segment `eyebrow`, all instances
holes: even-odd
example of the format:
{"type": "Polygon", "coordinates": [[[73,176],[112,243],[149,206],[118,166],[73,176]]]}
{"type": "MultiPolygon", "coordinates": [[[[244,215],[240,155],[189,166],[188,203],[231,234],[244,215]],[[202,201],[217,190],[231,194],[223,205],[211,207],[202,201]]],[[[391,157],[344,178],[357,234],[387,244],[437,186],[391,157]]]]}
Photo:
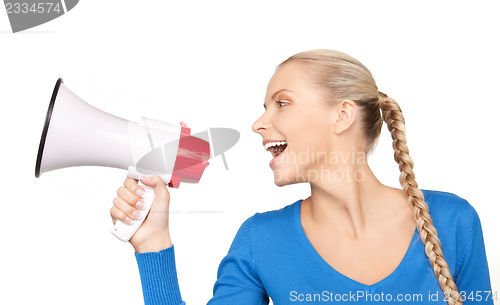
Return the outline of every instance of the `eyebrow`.
{"type": "MultiPolygon", "coordinates": [[[[277,91],[271,96],[271,100],[274,100],[278,94],[284,91],[287,91],[293,93],[293,91],[286,89],[281,89],[277,91]]],[[[266,106],[265,101],[263,105],[264,109],[266,109],[266,106]]]]}

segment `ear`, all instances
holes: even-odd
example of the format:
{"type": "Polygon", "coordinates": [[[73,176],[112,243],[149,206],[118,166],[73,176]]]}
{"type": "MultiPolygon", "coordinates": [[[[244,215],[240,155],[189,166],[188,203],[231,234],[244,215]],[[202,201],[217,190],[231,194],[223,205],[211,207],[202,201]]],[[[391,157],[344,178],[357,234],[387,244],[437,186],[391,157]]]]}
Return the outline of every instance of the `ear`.
{"type": "Polygon", "coordinates": [[[336,119],[334,123],[334,132],[337,134],[341,134],[350,127],[353,123],[356,116],[356,110],[357,110],[355,102],[349,99],[347,99],[340,102],[337,106],[335,116],[336,114],[336,119]]]}

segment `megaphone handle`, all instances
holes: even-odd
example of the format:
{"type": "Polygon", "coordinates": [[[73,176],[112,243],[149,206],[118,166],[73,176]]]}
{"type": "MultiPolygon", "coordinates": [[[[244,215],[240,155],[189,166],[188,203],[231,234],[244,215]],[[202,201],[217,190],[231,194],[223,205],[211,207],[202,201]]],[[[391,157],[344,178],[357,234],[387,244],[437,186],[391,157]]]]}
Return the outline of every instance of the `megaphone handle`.
{"type": "Polygon", "coordinates": [[[141,187],[145,190],[145,194],[141,197],[144,200],[145,206],[141,211],[140,209],[141,216],[139,219],[133,220],[133,224],[126,224],[118,220],[116,222],[114,226],[111,231],[113,235],[114,235],[119,239],[124,242],[129,241],[139,228],[142,224],[144,220],[149,212],[153,202],[154,198],[154,189],[150,187],[145,185],[139,181],[138,183],[140,187],[141,187]]]}

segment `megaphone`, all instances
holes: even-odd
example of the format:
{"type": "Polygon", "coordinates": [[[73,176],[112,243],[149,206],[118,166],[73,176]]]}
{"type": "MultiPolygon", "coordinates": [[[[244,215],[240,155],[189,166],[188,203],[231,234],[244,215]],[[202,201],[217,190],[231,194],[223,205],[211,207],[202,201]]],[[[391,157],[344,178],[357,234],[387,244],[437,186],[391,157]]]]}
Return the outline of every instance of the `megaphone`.
{"type": "MultiPolygon", "coordinates": [[[[198,183],[206,167],[209,163],[210,151],[209,143],[203,139],[190,135],[191,130],[183,121],[177,125],[141,117],[139,122],[132,122],[105,112],[88,104],[68,89],[60,78],[56,83],[47,112],[39,147],[36,163],[35,174],[37,178],[43,173],[58,169],[77,166],[102,166],[118,168],[127,170],[127,176],[138,180],[142,176],[159,175],[168,187],[178,188],[181,182],[198,183]]],[[[136,232],[149,212],[154,198],[153,189],[139,182],[140,186],[146,191],[143,197],[145,204],[139,219],[134,220],[132,224],[125,224],[117,220],[111,231],[119,240],[128,241],[136,232]]]]}

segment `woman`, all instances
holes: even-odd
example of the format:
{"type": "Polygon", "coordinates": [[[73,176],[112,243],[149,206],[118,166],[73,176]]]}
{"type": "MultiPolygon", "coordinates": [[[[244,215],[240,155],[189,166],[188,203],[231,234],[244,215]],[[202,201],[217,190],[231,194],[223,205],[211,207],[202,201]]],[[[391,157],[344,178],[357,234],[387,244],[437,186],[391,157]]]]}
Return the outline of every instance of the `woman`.
{"type": "MultiPolygon", "coordinates": [[[[272,152],[274,159],[270,162],[276,186],[306,182],[311,185],[311,196],[276,211],[255,214],[242,224],[227,255],[220,264],[212,298],[208,304],[268,304],[270,296],[274,304],[341,302],[345,304],[360,304],[393,301],[410,304],[493,304],[488,268],[480,221],[475,209],[465,200],[451,193],[419,189],[412,169],[413,163],[406,145],[404,118],[396,101],[379,91],[369,70],[355,59],[343,53],[330,50],[315,50],[294,55],[279,65],[268,86],[264,106],[266,111],[253,125],[253,130],[262,136],[264,148],[272,152]],[[387,125],[393,139],[394,159],[399,164],[401,189],[391,188],[380,183],[367,165],[367,155],[372,152],[384,121],[387,125]]],[[[148,217],[130,241],[135,250],[146,304],[183,304],[177,282],[173,246],[169,236],[168,221],[169,192],[157,176],[140,181],[155,188],[155,201],[148,217]]],[[[134,212],[141,209],[141,189],[135,180],[128,178],[119,190],[111,211],[112,219],[126,222],[138,216],[134,212]]]]}

